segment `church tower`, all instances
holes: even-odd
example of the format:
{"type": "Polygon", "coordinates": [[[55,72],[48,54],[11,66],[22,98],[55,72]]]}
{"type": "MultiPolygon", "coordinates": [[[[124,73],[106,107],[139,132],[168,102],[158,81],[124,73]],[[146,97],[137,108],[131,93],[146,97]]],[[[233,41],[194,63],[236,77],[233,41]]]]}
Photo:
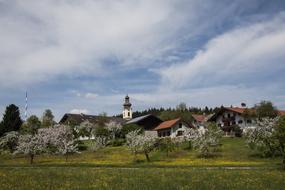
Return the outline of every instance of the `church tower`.
{"type": "Polygon", "coordinates": [[[132,104],[130,103],[130,99],[128,95],[125,97],[125,103],[123,105],[123,119],[128,120],[132,119],[132,107],[131,109],[132,104]]]}

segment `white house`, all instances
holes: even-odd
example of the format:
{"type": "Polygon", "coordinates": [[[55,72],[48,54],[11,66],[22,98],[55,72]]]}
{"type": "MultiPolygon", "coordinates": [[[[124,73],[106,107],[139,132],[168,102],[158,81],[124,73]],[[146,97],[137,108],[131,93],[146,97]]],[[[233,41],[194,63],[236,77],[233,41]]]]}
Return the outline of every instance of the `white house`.
{"type": "Polygon", "coordinates": [[[248,110],[248,112],[254,111],[251,109],[235,107],[224,107],[209,120],[214,121],[221,127],[226,127],[234,125],[238,125],[239,126],[243,129],[247,127],[251,127],[255,126],[255,119],[248,116],[246,117],[244,113],[248,110]]]}
{"type": "Polygon", "coordinates": [[[175,137],[179,136],[183,136],[186,130],[186,128],[191,128],[191,126],[187,123],[179,118],[176,119],[165,121],[158,125],[154,130],[158,132],[157,133],[158,137],[166,137],[168,136],[172,138],[175,137]]]}

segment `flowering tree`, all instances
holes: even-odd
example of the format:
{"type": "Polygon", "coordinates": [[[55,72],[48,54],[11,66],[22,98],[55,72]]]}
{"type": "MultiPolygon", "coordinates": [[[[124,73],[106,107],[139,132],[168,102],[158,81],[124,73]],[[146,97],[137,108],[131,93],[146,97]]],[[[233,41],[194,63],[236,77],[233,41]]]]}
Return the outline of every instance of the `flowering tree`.
{"type": "Polygon", "coordinates": [[[78,145],[75,140],[73,133],[70,127],[62,125],[62,126],[52,128],[48,128],[40,130],[39,133],[40,134],[44,134],[46,135],[41,135],[46,139],[45,142],[52,146],[49,147],[53,147],[55,148],[54,151],[55,154],[60,154],[65,156],[67,161],[69,155],[76,153],[78,153],[78,145]]]}
{"type": "Polygon", "coordinates": [[[20,135],[19,137],[18,144],[14,153],[14,154],[18,154],[22,153],[22,154],[30,156],[30,163],[33,164],[34,156],[37,155],[45,153],[56,154],[60,154],[65,156],[67,161],[68,155],[79,152],[77,150],[77,144],[74,139],[74,136],[71,129],[69,127],[65,126],[57,126],[59,127],[45,128],[39,129],[37,134],[33,135],[20,135]]]}
{"type": "Polygon", "coordinates": [[[86,136],[90,138],[88,139],[90,139],[95,130],[96,126],[97,127],[96,125],[92,123],[87,120],[87,121],[82,122],[79,127],[79,135],[82,136],[86,136]]]}
{"type": "Polygon", "coordinates": [[[276,124],[278,120],[278,118],[262,118],[257,121],[257,127],[253,128],[246,129],[245,132],[246,141],[249,147],[253,150],[255,150],[259,152],[264,156],[272,156],[276,154],[278,151],[276,138],[275,140],[274,135],[274,127],[276,124]]]}
{"type": "Polygon", "coordinates": [[[102,148],[106,147],[106,146],[108,143],[108,138],[103,136],[96,136],[94,140],[92,140],[91,149],[91,150],[95,152],[96,151],[102,148]]]}
{"type": "Polygon", "coordinates": [[[122,125],[116,122],[112,121],[110,121],[110,122],[106,124],[106,127],[107,129],[110,133],[113,140],[114,140],[117,134],[121,131],[122,127],[122,125]]]}
{"type": "Polygon", "coordinates": [[[15,131],[12,131],[7,133],[1,138],[0,139],[0,149],[3,150],[8,150],[12,153],[15,149],[18,144],[19,134],[19,133],[15,131]]]}
{"type": "Polygon", "coordinates": [[[281,153],[283,157],[283,166],[285,169],[285,117],[281,117],[278,121],[274,128],[274,137],[276,138],[277,142],[277,144],[281,153]]]}
{"type": "Polygon", "coordinates": [[[138,153],[144,153],[145,156],[147,161],[149,162],[150,161],[149,157],[149,153],[154,149],[155,145],[156,139],[154,136],[150,135],[145,135],[139,134],[140,132],[140,130],[134,130],[136,131],[132,131],[126,135],[127,143],[127,144],[129,148],[136,157],[137,152],[138,153]]]}
{"type": "Polygon", "coordinates": [[[44,142],[44,138],[40,135],[37,134],[33,136],[31,135],[23,135],[19,136],[18,146],[16,148],[16,152],[15,150],[14,154],[18,154],[21,153],[30,157],[30,164],[33,164],[34,156],[37,155],[38,155],[46,151],[46,145],[44,142]]]}
{"type": "Polygon", "coordinates": [[[213,152],[215,152],[217,148],[220,144],[220,140],[222,136],[222,131],[214,124],[210,124],[204,131],[196,130],[197,131],[192,131],[193,133],[191,137],[191,139],[193,142],[193,147],[198,150],[201,156],[206,157],[210,156],[213,152]]]}

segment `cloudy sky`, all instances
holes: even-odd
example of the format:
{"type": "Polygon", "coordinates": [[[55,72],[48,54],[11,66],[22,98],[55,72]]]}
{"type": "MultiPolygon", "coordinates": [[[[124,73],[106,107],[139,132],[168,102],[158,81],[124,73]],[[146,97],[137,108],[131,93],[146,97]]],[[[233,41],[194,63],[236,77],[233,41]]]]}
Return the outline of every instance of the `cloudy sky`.
{"type": "Polygon", "coordinates": [[[180,102],[186,102],[188,106],[203,106],[238,105],[242,102],[253,105],[261,100],[271,100],[280,110],[285,108],[285,0],[220,0],[216,1],[210,0],[92,0],[0,0],[0,114],[2,115],[6,106],[13,103],[19,106],[23,114],[25,103],[25,92],[28,91],[29,101],[29,115],[34,114],[40,116],[46,107],[52,109],[57,120],[66,112],[80,112],[92,114],[106,112],[110,115],[121,113],[123,100],[126,94],[130,95],[134,110],[140,110],[151,107],[173,107],[180,102]]]}

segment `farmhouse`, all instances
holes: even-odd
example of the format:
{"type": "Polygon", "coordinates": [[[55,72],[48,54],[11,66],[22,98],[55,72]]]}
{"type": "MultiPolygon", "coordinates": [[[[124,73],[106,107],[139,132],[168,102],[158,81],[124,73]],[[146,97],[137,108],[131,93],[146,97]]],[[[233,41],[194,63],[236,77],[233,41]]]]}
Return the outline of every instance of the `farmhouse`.
{"type": "Polygon", "coordinates": [[[93,115],[79,114],[75,114],[67,113],[66,112],[59,122],[59,124],[64,124],[69,125],[78,126],[83,122],[88,121],[93,124],[103,125],[104,124],[111,121],[121,124],[122,124],[125,122],[122,118],[118,117],[99,116],[93,115]]]}
{"type": "MultiPolygon", "coordinates": [[[[220,111],[213,115],[209,120],[210,121],[216,122],[220,127],[226,127],[234,125],[237,125],[241,127],[242,128],[251,127],[255,127],[256,122],[254,117],[250,116],[256,111],[254,109],[250,108],[230,107],[222,107],[220,111]]],[[[283,110],[278,110],[278,114],[281,115],[285,115],[285,111],[283,110]]]]}
{"type": "Polygon", "coordinates": [[[191,128],[193,126],[191,126],[187,123],[182,120],[183,119],[178,118],[176,119],[165,121],[158,125],[154,130],[157,131],[157,135],[160,137],[164,137],[168,136],[172,137],[183,136],[187,128],[191,128]]]}

